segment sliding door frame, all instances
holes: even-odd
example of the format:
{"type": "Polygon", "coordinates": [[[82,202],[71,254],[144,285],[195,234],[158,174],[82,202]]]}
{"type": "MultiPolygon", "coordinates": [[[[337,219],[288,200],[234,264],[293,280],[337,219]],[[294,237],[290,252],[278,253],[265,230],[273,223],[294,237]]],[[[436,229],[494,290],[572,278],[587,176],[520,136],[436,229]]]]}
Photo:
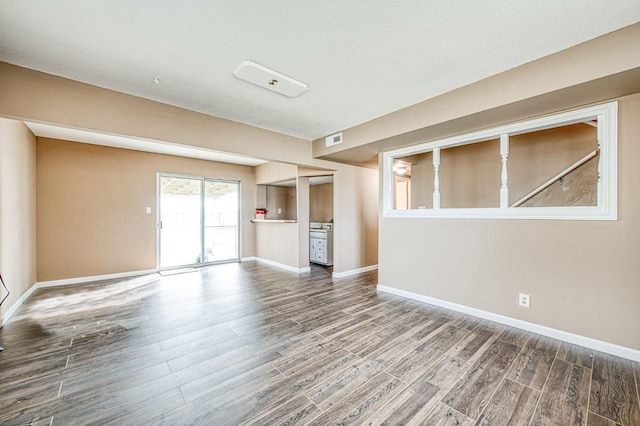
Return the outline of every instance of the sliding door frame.
{"type": "Polygon", "coordinates": [[[240,262],[242,257],[242,182],[238,180],[215,178],[172,173],[156,172],[156,264],[158,270],[167,270],[188,267],[198,267],[215,264],[226,263],[240,262]],[[161,211],[161,201],[162,193],[161,180],[163,177],[198,180],[201,186],[200,195],[200,255],[201,261],[202,262],[161,268],[161,246],[162,242],[161,211]],[[237,225],[236,240],[237,254],[237,258],[224,260],[205,262],[205,198],[206,200],[205,185],[205,181],[237,184],[238,189],[237,194],[237,225]]]}
{"type": "Polygon", "coordinates": [[[215,264],[240,262],[242,257],[242,244],[241,246],[242,238],[242,185],[240,180],[203,177],[202,180],[202,197],[203,202],[202,207],[202,251],[203,249],[202,265],[210,265],[215,264]],[[237,254],[237,258],[205,262],[205,256],[204,252],[205,246],[205,220],[204,213],[205,215],[204,200],[206,199],[205,182],[212,182],[236,184],[237,186],[237,216],[236,220],[237,224],[236,240],[237,254]]]}

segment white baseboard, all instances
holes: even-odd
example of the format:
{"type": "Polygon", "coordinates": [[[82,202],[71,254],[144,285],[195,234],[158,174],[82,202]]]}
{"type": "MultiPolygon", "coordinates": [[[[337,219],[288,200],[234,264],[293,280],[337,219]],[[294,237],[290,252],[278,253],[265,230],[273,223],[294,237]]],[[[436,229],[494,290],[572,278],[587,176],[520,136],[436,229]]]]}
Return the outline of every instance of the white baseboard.
{"type": "Polygon", "coordinates": [[[0,326],[4,326],[29,297],[38,289],[92,282],[111,279],[126,278],[150,274],[157,273],[157,269],[152,269],[148,270],[144,270],[128,272],[83,277],[37,282],[28,289],[2,316],[0,326]]]}
{"type": "Polygon", "coordinates": [[[243,262],[256,261],[256,257],[255,256],[251,256],[249,257],[245,257],[241,258],[241,262],[243,262]]]}
{"type": "Polygon", "coordinates": [[[266,259],[258,257],[254,257],[252,260],[282,269],[286,270],[291,272],[300,273],[310,272],[310,266],[299,268],[276,262],[266,259]]]}
{"type": "Polygon", "coordinates": [[[333,278],[342,278],[370,271],[377,270],[379,265],[375,264],[377,265],[373,265],[360,268],[341,272],[333,272],[332,275],[333,278]]]}
{"type": "Polygon", "coordinates": [[[618,356],[640,362],[640,351],[568,332],[521,320],[490,312],[414,293],[378,284],[377,290],[441,307],[488,320],[511,326],[542,335],[618,356]]]}
{"type": "Polygon", "coordinates": [[[38,283],[35,283],[24,293],[22,295],[2,316],[0,320],[0,327],[4,326],[21,306],[38,288],[38,283]]]}

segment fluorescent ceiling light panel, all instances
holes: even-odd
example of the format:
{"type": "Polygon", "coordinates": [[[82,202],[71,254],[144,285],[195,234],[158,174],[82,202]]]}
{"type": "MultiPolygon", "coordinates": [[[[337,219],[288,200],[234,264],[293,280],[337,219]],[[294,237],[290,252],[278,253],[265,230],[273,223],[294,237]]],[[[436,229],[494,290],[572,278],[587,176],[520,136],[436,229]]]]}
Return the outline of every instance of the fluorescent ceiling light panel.
{"type": "Polygon", "coordinates": [[[245,61],[234,71],[234,75],[238,78],[272,91],[292,98],[296,97],[308,90],[309,86],[306,84],[251,61],[245,61]]]}

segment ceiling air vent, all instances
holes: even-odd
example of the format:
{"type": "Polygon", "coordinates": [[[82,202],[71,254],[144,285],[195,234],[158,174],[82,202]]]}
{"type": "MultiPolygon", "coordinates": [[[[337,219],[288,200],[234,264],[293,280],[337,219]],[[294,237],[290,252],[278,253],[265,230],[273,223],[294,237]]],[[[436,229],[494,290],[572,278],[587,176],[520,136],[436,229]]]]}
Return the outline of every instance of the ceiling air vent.
{"type": "Polygon", "coordinates": [[[325,146],[327,147],[335,145],[342,143],[342,133],[339,133],[332,135],[325,138],[325,146]]]}
{"type": "Polygon", "coordinates": [[[308,90],[309,86],[306,84],[251,61],[243,61],[233,74],[238,78],[272,91],[292,98],[298,96],[308,90]]]}

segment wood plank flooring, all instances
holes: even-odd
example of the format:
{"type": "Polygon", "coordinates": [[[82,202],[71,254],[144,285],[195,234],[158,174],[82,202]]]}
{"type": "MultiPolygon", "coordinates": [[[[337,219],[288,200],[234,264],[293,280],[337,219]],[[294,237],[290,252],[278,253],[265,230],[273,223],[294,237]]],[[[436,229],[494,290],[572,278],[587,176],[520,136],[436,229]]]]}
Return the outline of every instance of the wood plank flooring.
{"type": "Polygon", "coordinates": [[[253,262],[210,266],[186,274],[149,276],[38,290],[0,332],[0,344],[6,348],[0,355],[0,425],[330,425],[609,425],[640,426],[640,367],[638,363],[454,312],[376,291],[377,273],[371,272],[343,279],[331,279],[330,270],[313,266],[311,273],[298,275],[253,262]]]}

